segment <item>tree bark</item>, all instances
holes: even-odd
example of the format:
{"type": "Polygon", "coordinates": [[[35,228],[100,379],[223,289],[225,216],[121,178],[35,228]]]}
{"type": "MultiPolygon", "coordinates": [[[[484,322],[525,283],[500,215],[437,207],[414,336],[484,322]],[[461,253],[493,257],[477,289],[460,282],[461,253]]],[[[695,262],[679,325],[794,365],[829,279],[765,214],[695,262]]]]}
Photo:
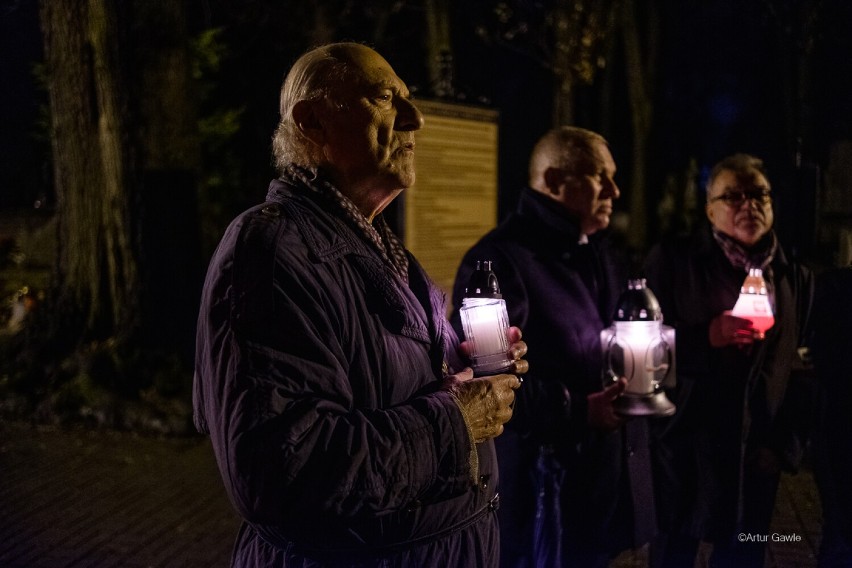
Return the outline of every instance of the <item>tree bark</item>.
{"type": "Polygon", "coordinates": [[[450,36],[449,9],[447,0],[426,0],[425,7],[425,16],[427,25],[428,43],[427,51],[430,87],[429,91],[436,96],[450,98],[454,97],[455,93],[452,46],[450,36]]]}
{"type": "Polygon", "coordinates": [[[569,0],[557,0],[554,12],[554,45],[553,66],[555,82],[554,87],[553,122],[554,126],[574,124],[574,85],[575,79],[571,64],[569,47],[578,31],[575,27],[570,26],[573,3],[569,0]]]}
{"type": "Polygon", "coordinates": [[[634,0],[623,0],[622,22],[629,101],[633,130],[631,181],[629,190],[630,216],[629,234],[631,246],[643,251],[647,244],[648,234],[647,222],[648,213],[646,183],[647,175],[648,150],[653,114],[653,106],[651,93],[656,62],[656,52],[657,16],[652,2],[648,2],[646,6],[647,27],[644,50],[634,0]]]}
{"type": "Polygon", "coordinates": [[[154,336],[168,337],[172,344],[176,339],[166,332],[179,329],[190,334],[195,315],[182,314],[195,304],[197,251],[195,180],[199,170],[200,156],[189,58],[184,1],[156,4],[129,1],[120,3],[97,0],[41,0],[40,9],[44,38],[52,130],[53,157],[59,224],[57,282],[60,306],[81,322],[80,340],[131,337],[144,327],[154,336]],[[175,319],[188,320],[189,324],[176,326],[175,319]]]}
{"type": "Polygon", "coordinates": [[[59,222],[57,280],[60,304],[83,320],[82,339],[107,337],[117,331],[131,329],[136,316],[136,260],[128,223],[129,183],[131,166],[125,129],[126,104],[122,95],[114,3],[83,0],[41,0],[40,12],[44,38],[52,128],[52,150],[59,222]]]}

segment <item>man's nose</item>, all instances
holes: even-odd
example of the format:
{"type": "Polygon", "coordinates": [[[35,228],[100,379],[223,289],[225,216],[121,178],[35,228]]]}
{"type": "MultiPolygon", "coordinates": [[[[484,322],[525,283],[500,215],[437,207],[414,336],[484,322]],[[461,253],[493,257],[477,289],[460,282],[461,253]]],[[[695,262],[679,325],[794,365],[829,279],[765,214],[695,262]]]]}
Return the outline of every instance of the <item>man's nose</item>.
{"type": "Polygon", "coordinates": [[[620,190],[618,186],[614,180],[611,179],[607,181],[606,186],[608,196],[614,199],[618,199],[620,196],[620,190]]]}
{"type": "Polygon", "coordinates": [[[407,131],[419,130],[424,125],[424,118],[422,114],[410,99],[398,98],[397,113],[395,128],[396,130],[407,131]]]}
{"type": "Polygon", "coordinates": [[[762,205],[759,200],[750,196],[746,194],[742,205],[743,205],[748,209],[753,209],[757,210],[761,209],[762,205]]]}

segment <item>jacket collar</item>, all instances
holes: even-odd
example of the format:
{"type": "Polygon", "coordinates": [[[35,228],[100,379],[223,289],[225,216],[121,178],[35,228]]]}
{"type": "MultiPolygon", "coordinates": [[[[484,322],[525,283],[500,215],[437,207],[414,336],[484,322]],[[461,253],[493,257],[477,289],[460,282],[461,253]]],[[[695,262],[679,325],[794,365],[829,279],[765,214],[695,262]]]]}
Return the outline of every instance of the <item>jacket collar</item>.
{"type": "MultiPolygon", "coordinates": [[[[350,230],[342,218],[330,212],[334,209],[324,202],[324,196],[308,187],[308,177],[296,178],[287,175],[270,181],[265,201],[289,208],[298,205],[303,211],[293,212],[292,218],[299,227],[312,253],[322,262],[347,254],[368,255],[366,243],[350,230]],[[304,214],[304,207],[311,211],[310,222],[304,214]]],[[[316,172],[307,172],[317,178],[316,172]]]]}
{"type": "MultiPolygon", "coordinates": [[[[526,220],[535,233],[535,238],[540,241],[538,247],[546,247],[559,253],[574,250],[583,238],[578,224],[562,206],[529,187],[525,187],[521,193],[517,209],[517,213],[522,219],[526,220]]],[[[596,243],[600,241],[605,231],[600,231],[588,237],[588,243],[596,243]]]]}
{"type": "MultiPolygon", "coordinates": [[[[428,294],[428,283],[426,297],[419,297],[407,286],[392,275],[378,255],[346,222],[322,201],[325,197],[305,186],[307,182],[305,177],[298,179],[288,176],[283,176],[270,182],[266,200],[289,211],[288,219],[296,223],[311,252],[319,262],[330,262],[347,255],[351,255],[353,264],[364,276],[364,281],[369,293],[382,300],[383,308],[377,311],[379,316],[390,330],[423,342],[443,345],[440,318],[443,314],[443,299],[428,294]]],[[[409,264],[409,278],[418,281],[429,282],[428,277],[416,261],[409,264]]]]}

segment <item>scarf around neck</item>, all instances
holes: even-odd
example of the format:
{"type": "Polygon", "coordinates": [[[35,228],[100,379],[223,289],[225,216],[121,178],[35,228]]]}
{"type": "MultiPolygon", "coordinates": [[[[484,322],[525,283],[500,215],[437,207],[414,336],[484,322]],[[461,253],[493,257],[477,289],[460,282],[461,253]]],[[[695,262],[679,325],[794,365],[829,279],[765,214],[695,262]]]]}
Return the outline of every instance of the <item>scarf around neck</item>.
{"type": "Polygon", "coordinates": [[[393,232],[382,215],[377,215],[372,224],[352,201],[329,182],[321,178],[316,170],[305,168],[292,164],[287,168],[287,173],[304,184],[309,189],[322,196],[329,202],[335,206],[336,213],[346,221],[376,249],[382,259],[404,283],[408,284],[408,258],[404,246],[400,240],[393,232]]]}
{"type": "Polygon", "coordinates": [[[726,257],[733,266],[748,272],[750,268],[757,268],[761,269],[771,304],[775,309],[774,276],[771,264],[777,251],[778,243],[776,235],[773,229],[768,233],[751,249],[747,249],[737,241],[728,235],[719,231],[714,227],[712,231],[713,235],[726,257]]]}
{"type": "Polygon", "coordinates": [[[714,238],[724,253],[726,257],[733,266],[747,271],[751,268],[758,268],[766,272],[776,253],[778,244],[775,232],[771,231],[766,235],[751,249],[747,249],[735,239],[713,227],[712,232],[714,238]]]}

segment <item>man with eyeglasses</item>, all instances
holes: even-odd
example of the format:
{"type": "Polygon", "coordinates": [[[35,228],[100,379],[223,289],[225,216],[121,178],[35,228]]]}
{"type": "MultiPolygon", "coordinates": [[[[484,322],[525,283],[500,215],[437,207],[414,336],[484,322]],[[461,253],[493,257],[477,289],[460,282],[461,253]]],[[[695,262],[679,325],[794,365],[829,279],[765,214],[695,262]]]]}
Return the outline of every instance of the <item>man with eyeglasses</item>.
{"type": "Polygon", "coordinates": [[[663,242],[652,249],[646,261],[646,276],[661,305],[667,323],[677,328],[677,388],[670,394],[679,409],[673,417],[656,422],[658,510],[664,534],[652,548],[652,566],[692,566],[700,540],[713,543],[711,566],[762,566],[781,470],[796,471],[806,442],[808,410],[788,386],[805,332],[813,293],[813,273],[785,255],[775,234],[771,187],[762,160],[748,154],[735,154],[720,161],[711,171],[707,185],[706,215],[710,225],[692,236],[663,242]],[[748,320],[730,315],[749,268],[762,269],[776,321],[761,339],[748,320]]]}

